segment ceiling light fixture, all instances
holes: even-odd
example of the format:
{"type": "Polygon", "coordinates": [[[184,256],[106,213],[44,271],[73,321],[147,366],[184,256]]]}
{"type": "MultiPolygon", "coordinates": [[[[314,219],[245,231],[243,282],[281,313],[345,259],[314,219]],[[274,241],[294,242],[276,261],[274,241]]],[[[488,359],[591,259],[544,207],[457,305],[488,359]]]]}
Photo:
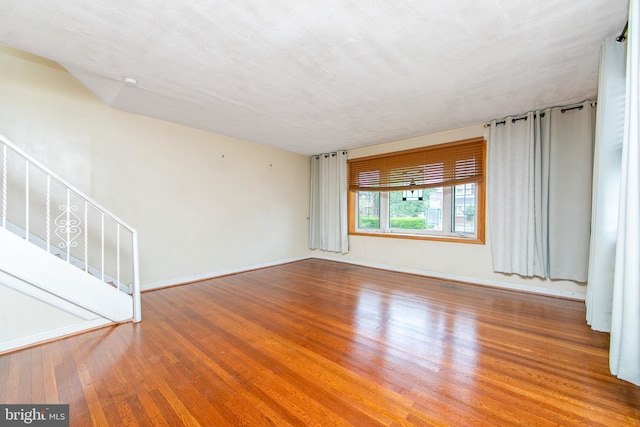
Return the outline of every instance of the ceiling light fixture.
{"type": "Polygon", "coordinates": [[[124,77],[123,81],[126,86],[135,87],[137,86],[137,80],[133,78],[128,77],[124,77]]]}

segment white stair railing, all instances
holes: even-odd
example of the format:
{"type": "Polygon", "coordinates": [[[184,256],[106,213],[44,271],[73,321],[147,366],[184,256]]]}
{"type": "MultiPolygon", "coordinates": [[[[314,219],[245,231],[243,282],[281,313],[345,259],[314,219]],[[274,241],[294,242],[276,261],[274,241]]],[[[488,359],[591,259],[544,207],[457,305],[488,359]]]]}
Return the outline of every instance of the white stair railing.
{"type": "Polygon", "coordinates": [[[137,233],[135,229],[130,226],[26,153],[5,137],[0,134],[1,177],[0,225],[54,255],[94,276],[120,291],[132,296],[134,322],[139,322],[141,318],[137,233]]]}

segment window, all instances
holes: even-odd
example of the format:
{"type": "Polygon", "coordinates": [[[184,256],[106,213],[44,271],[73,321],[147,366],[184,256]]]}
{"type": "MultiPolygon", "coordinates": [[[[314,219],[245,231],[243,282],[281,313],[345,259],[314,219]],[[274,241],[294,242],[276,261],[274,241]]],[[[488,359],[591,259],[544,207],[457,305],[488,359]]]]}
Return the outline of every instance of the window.
{"type": "Polygon", "coordinates": [[[349,233],[387,237],[415,238],[484,243],[484,184],[485,142],[483,137],[381,155],[349,160],[349,233]]]}

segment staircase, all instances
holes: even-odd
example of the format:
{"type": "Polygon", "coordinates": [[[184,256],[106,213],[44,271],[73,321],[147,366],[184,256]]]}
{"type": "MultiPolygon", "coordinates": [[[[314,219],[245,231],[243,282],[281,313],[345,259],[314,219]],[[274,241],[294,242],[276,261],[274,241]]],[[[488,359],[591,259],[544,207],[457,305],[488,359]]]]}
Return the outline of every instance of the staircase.
{"type": "Polygon", "coordinates": [[[141,316],[137,238],[135,230],[19,148],[7,138],[0,136],[0,352],[114,322],[140,322],[141,316]]]}

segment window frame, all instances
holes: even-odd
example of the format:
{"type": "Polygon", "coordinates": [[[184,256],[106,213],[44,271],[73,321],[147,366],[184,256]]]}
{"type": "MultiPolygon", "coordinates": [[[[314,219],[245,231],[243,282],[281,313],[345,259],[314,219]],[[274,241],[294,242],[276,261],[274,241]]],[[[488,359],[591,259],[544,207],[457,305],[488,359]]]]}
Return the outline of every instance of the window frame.
{"type": "MultiPolygon", "coordinates": [[[[476,185],[476,231],[475,236],[467,236],[456,234],[452,232],[443,232],[443,234],[421,232],[419,233],[403,232],[396,229],[384,231],[382,224],[383,216],[388,216],[388,205],[386,210],[380,205],[380,229],[371,231],[364,231],[357,229],[358,213],[358,202],[357,197],[358,191],[380,191],[380,200],[385,192],[388,198],[389,191],[398,191],[402,189],[393,190],[372,188],[366,189],[355,189],[351,187],[348,190],[347,204],[348,214],[348,234],[361,236],[426,240],[476,244],[485,244],[485,219],[486,193],[485,189],[486,183],[486,142],[483,137],[469,139],[428,146],[416,149],[388,153],[381,155],[349,159],[349,181],[353,182],[351,175],[351,162],[365,161],[369,159],[388,158],[412,152],[437,150],[467,144],[481,144],[482,148],[481,156],[482,160],[481,169],[481,175],[473,181],[476,185]],[[387,213],[383,215],[384,209],[387,213]]],[[[450,188],[451,195],[450,206],[451,213],[453,216],[453,200],[455,200],[455,186],[470,182],[466,180],[462,182],[445,182],[440,185],[443,189],[450,188]]]]}

